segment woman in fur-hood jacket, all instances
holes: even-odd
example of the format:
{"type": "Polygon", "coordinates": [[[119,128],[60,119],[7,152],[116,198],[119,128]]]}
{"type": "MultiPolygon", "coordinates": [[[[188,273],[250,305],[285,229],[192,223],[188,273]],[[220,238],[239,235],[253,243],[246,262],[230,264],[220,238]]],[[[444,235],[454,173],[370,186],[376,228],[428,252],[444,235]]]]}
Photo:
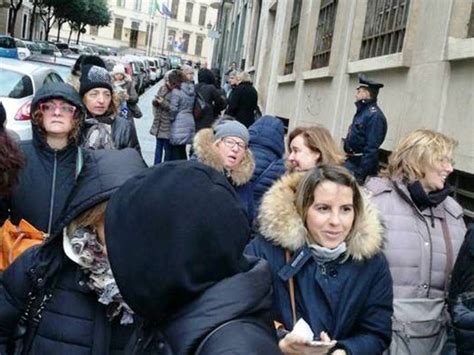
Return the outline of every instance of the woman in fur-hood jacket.
{"type": "Polygon", "coordinates": [[[252,154],[248,147],[249,137],[249,133],[246,127],[240,123],[236,121],[228,119],[222,119],[212,128],[206,128],[201,130],[195,135],[193,143],[194,156],[192,157],[224,174],[234,188],[245,208],[250,222],[252,222],[254,213],[253,192],[250,181],[252,177],[255,167],[255,162],[252,154]]]}
{"type": "Polygon", "coordinates": [[[325,352],[337,354],[380,354],[390,345],[393,294],[391,277],[387,262],[381,251],[382,245],[382,229],[376,212],[364,196],[352,175],[343,167],[332,165],[323,165],[305,172],[286,175],[273,185],[264,196],[258,218],[259,234],[247,247],[244,253],[264,258],[269,262],[273,277],[274,301],[274,311],[280,348],[283,353],[306,353],[312,349],[309,340],[288,332],[292,330],[296,320],[301,318],[306,321],[325,352]]]}

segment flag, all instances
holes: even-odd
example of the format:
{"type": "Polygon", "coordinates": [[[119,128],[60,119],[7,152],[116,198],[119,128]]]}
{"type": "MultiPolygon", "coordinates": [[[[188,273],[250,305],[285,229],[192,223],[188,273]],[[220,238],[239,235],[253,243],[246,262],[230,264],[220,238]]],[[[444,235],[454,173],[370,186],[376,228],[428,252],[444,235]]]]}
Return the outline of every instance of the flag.
{"type": "Polygon", "coordinates": [[[157,11],[162,15],[167,17],[171,17],[172,15],[172,13],[167,6],[157,0],[155,0],[154,5],[154,9],[155,13],[157,11]]]}

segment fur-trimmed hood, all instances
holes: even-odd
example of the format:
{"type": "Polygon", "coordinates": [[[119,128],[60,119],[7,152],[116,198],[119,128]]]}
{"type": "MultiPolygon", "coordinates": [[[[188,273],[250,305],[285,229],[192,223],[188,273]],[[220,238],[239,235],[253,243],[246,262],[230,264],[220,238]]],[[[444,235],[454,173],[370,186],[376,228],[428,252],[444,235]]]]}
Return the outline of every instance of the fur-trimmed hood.
{"type": "MultiPolygon", "coordinates": [[[[225,173],[225,168],[214,146],[214,134],[212,128],[205,128],[207,129],[202,129],[195,135],[193,143],[194,154],[198,160],[222,173],[225,173]]],[[[245,184],[251,180],[255,167],[255,162],[250,149],[247,149],[246,153],[242,161],[235,170],[230,171],[230,176],[233,182],[237,187],[245,184]]]]}
{"type": "MultiPolygon", "coordinates": [[[[264,196],[260,208],[258,219],[261,233],[265,239],[281,247],[289,250],[295,252],[306,244],[307,236],[308,232],[303,222],[296,209],[295,202],[296,191],[299,183],[304,173],[289,174],[284,176],[272,186],[264,196]]],[[[361,221],[346,240],[348,254],[356,260],[361,260],[366,258],[370,258],[380,252],[382,247],[383,229],[378,217],[378,213],[374,205],[369,202],[363,191],[361,191],[364,197],[364,210],[361,217],[361,221]]]]}

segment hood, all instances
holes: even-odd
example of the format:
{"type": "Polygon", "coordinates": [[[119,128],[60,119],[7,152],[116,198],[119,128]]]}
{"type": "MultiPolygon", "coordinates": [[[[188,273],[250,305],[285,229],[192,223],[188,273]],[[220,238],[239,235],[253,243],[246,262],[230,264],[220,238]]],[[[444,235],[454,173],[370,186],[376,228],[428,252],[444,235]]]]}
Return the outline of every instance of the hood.
{"type": "Polygon", "coordinates": [[[283,158],[285,151],[285,147],[284,136],[285,134],[283,122],[274,116],[266,115],[257,120],[249,127],[250,141],[250,146],[262,146],[274,152],[279,158],[283,158]]]}
{"type": "Polygon", "coordinates": [[[215,83],[215,77],[211,70],[203,68],[198,71],[198,82],[201,83],[210,84],[214,85],[215,83]]]}
{"type": "MultiPolygon", "coordinates": [[[[32,116],[37,109],[40,103],[52,99],[63,99],[80,110],[81,114],[80,119],[84,120],[86,110],[80,97],[74,87],[69,84],[61,82],[57,82],[53,83],[50,83],[43,86],[39,89],[33,98],[30,111],[32,116]]],[[[32,141],[44,149],[53,151],[46,142],[45,138],[36,125],[31,122],[32,129],[32,141]]],[[[77,144],[71,141],[66,149],[77,144]]]]}
{"type": "MultiPolygon", "coordinates": [[[[214,147],[214,134],[212,128],[207,128],[205,129],[201,129],[194,137],[193,145],[194,153],[198,160],[223,174],[225,173],[225,169],[220,157],[214,147]]],[[[234,184],[240,186],[245,184],[251,180],[255,167],[255,163],[252,152],[248,149],[242,161],[237,168],[232,171],[230,175],[234,184]]]]}
{"type": "Polygon", "coordinates": [[[185,93],[186,95],[190,96],[194,96],[194,92],[195,92],[194,88],[194,84],[187,82],[181,84],[181,91],[185,93]]]}
{"type": "Polygon", "coordinates": [[[250,238],[250,229],[245,211],[232,187],[224,176],[213,169],[195,161],[175,161],[158,165],[130,179],[111,199],[106,210],[105,229],[107,250],[113,273],[124,300],[138,315],[158,324],[162,324],[176,316],[178,311],[198,298],[208,289],[223,280],[249,270],[250,266],[242,251],[250,238]]]}
{"type": "Polygon", "coordinates": [[[121,150],[81,150],[83,162],[81,171],[76,183],[76,187],[73,191],[67,206],[66,210],[61,217],[61,221],[53,232],[52,236],[62,235],[62,229],[65,227],[83,212],[99,203],[108,200],[117,189],[127,180],[138,173],[145,170],[146,166],[138,152],[134,149],[129,148],[121,150]]]}
{"type": "MultiPolygon", "coordinates": [[[[305,173],[295,173],[284,176],[273,185],[264,196],[260,208],[258,219],[260,231],[264,238],[281,247],[289,250],[295,252],[306,244],[306,239],[308,232],[303,222],[296,209],[295,203],[295,196],[298,185],[305,173]]],[[[364,197],[364,210],[361,217],[361,222],[356,230],[352,231],[346,242],[348,254],[355,260],[360,260],[371,257],[377,254],[381,251],[383,236],[383,229],[378,217],[378,213],[374,205],[368,201],[367,197],[363,195],[364,197]]]]}
{"type": "Polygon", "coordinates": [[[252,265],[249,271],[243,272],[223,280],[208,289],[197,299],[184,307],[167,323],[162,328],[166,339],[170,341],[170,346],[176,354],[191,354],[195,352],[196,348],[205,336],[222,324],[230,320],[247,316],[269,312],[272,306],[272,279],[266,261],[251,257],[247,257],[252,265]]]}
{"type": "Polygon", "coordinates": [[[43,86],[39,89],[33,98],[31,106],[31,116],[36,111],[40,103],[47,100],[52,99],[62,99],[68,102],[72,105],[79,109],[83,113],[85,113],[85,108],[83,104],[82,100],[78,93],[70,84],[59,82],[50,83],[43,86]]]}

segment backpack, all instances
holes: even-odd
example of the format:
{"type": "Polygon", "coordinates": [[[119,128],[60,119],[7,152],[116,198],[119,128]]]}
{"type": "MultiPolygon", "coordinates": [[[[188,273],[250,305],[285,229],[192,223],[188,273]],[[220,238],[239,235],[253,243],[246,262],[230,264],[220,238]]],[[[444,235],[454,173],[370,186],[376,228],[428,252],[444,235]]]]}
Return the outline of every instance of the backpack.
{"type": "Polygon", "coordinates": [[[115,145],[113,139],[111,131],[111,126],[107,124],[98,122],[88,128],[86,135],[83,145],[87,148],[95,150],[100,149],[115,149],[115,145]]]}
{"type": "Polygon", "coordinates": [[[199,91],[195,91],[195,97],[193,107],[193,115],[194,119],[199,120],[203,118],[204,116],[205,111],[209,109],[209,105],[199,91]]]}

